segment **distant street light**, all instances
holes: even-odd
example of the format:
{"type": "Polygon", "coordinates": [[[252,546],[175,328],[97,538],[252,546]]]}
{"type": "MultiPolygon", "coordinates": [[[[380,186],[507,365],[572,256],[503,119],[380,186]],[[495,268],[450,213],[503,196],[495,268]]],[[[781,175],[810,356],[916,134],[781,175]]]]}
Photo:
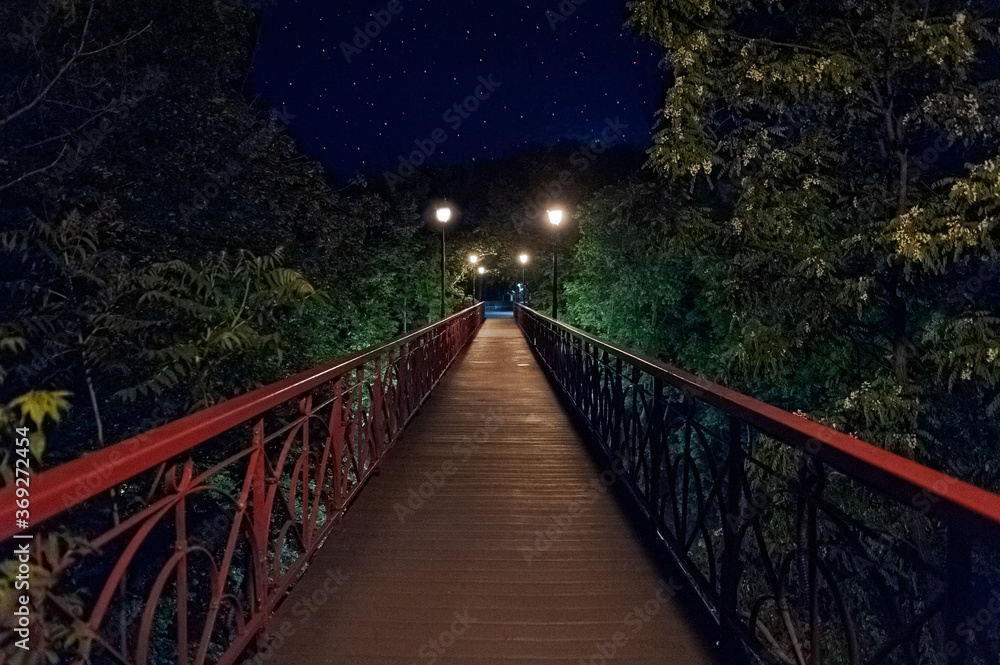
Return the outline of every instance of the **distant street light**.
{"type": "Polygon", "coordinates": [[[529,260],[529,255],[523,253],[519,255],[519,260],[522,265],[521,299],[523,305],[526,301],[526,293],[525,270],[526,265],[529,260]]]}
{"type": "Polygon", "coordinates": [[[552,319],[558,319],[558,294],[557,289],[558,271],[557,238],[558,228],[563,218],[563,211],[560,209],[552,209],[547,211],[549,221],[553,226],[553,240],[552,244],[553,250],[553,271],[552,294],[552,319]]]}
{"type": "MultiPolygon", "coordinates": [[[[474,269],[472,272],[472,287],[473,303],[476,299],[476,291],[475,287],[476,279],[476,272],[474,269]]],[[[479,258],[476,254],[469,255],[469,260],[472,265],[475,266],[479,258]]]]}
{"type": "Polygon", "coordinates": [[[445,206],[436,209],[436,219],[442,224],[441,229],[441,294],[440,315],[443,320],[445,316],[445,225],[451,218],[452,212],[449,207],[445,206]]]}
{"type": "MultiPolygon", "coordinates": [[[[485,267],[480,266],[477,271],[480,276],[484,275],[486,271],[485,267]]],[[[480,290],[479,298],[480,302],[482,299],[482,291],[483,289],[482,284],[482,280],[480,280],[479,285],[479,292],[480,290]]]]}

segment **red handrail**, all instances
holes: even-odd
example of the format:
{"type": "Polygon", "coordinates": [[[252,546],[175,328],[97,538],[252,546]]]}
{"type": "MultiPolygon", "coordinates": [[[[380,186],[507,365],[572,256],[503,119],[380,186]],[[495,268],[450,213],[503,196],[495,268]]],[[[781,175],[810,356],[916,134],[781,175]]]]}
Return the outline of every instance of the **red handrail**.
{"type": "MultiPolygon", "coordinates": [[[[269,617],[413,416],[482,323],[485,310],[480,303],[439,322],[385,344],[279,381],[31,477],[31,535],[49,538],[38,526],[67,530],[77,539],[63,562],[59,580],[83,571],[90,580],[87,589],[71,589],[80,607],[73,611],[64,599],[50,594],[33,611],[33,621],[67,637],[65,644],[53,639],[50,655],[62,662],[83,662],[91,657],[90,647],[72,636],[83,634],[114,661],[143,664],[166,646],[155,624],[161,598],[173,592],[176,600],[174,651],[195,665],[231,665],[267,625],[269,617]],[[85,522],[94,533],[81,533],[83,525],[55,521],[60,515],[83,504],[90,507],[85,522]],[[111,512],[107,498],[96,499],[114,487],[125,500],[111,512]],[[143,479],[154,479],[150,495],[136,490],[143,479]],[[188,582],[196,567],[202,576],[197,586],[188,582]],[[144,605],[140,617],[134,612],[136,602],[144,605]]],[[[7,517],[0,528],[0,542],[24,536],[13,529],[16,492],[10,485],[0,490],[0,506],[7,517]]],[[[34,565],[46,567],[54,563],[36,543],[30,547],[34,565]]]]}
{"type": "MultiPolygon", "coordinates": [[[[450,317],[384,344],[336,360],[260,388],[81,457],[35,476],[31,496],[31,522],[36,526],[71,507],[119,485],[129,479],[155,467],[232,428],[249,421],[288,401],[359,367],[391,350],[418,339],[437,328],[446,326],[476,309],[480,303],[450,317]]],[[[0,489],[0,505],[13,516],[15,487],[9,486],[0,489]]],[[[9,540],[16,532],[13,518],[0,523],[0,542],[9,540]]]]}
{"type": "Polygon", "coordinates": [[[693,395],[700,400],[740,419],[783,442],[808,452],[847,475],[907,504],[916,496],[934,497],[928,512],[950,521],[957,517],[968,521],[969,527],[985,530],[1000,540],[1000,496],[799,415],[793,414],[744,394],[659,361],[645,358],[633,352],[620,349],[575,328],[522,305],[516,305],[532,317],[548,325],[562,330],[596,348],[610,353],[644,372],[693,395]]]}
{"type": "Polygon", "coordinates": [[[973,636],[968,623],[1000,590],[1000,496],[830,428],[660,362],[621,349],[518,304],[514,318],[610,470],[653,541],[682,570],[718,626],[721,647],[728,662],[795,662],[840,663],[889,662],[886,657],[906,651],[900,663],[931,647],[957,665],[996,652],[1000,632],[984,630],[973,636]]]}

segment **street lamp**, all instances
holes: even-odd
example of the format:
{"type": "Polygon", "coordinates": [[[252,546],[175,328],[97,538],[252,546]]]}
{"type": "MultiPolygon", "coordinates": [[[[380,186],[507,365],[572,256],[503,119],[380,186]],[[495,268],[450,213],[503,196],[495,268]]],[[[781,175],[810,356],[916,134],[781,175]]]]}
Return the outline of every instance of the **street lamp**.
{"type": "MultiPolygon", "coordinates": [[[[472,272],[472,287],[473,303],[476,299],[475,280],[476,276],[476,272],[474,269],[472,272]]],[[[476,254],[473,254],[468,257],[470,262],[474,268],[477,262],[479,258],[476,254]]]]}
{"type": "Polygon", "coordinates": [[[442,319],[445,317],[445,225],[451,218],[452,212],[449,207],[443,206],[436,209],[436,218],[441,224],[441,298],[440,315],[442,319]]]}
{"type": "MultiPolygon", "coordinates": [[[[480,276],[484,275],[486,271],[485,267],[481,266],[480,266],[477,271],[480,276]]],[[[482,282],[480,279],[479,291],[480,289],[480,298],[478,299],[482,300],[482,282]]]]}
{"type": "Polygon", "coordinates": [[[553,271],[552,294],[552,318],[557,320],[558,314],[558,298],[557,291],[558,269],[557,246],[557,234],[559,225],[563,217],[563,210],[556,208],[547,211],[549,221],[553,226],[553,240],[552,244],[553,250],[553,271]]]}
{"type": "Polygon", "coordinates": [[[526,293],[525,270],[526,265],[529,260],[529,255],[523,253],[519,255],[519,260],[522,265],[521,300],[522,304],[524,304],[526,300],[526,293]]]}

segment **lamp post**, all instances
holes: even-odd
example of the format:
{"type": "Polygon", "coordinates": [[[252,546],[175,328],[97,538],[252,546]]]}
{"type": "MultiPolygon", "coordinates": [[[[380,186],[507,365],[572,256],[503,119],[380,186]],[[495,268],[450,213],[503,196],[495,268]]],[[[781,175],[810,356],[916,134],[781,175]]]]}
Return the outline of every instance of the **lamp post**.
{"type": "Polygon", "coordinates": [[[441,297],[440,314],[442,320],[445,316],[445,225],[451,218],[451,209],[446,206],[436,209],[436,218],[441,224],[441,297]]]}
{"type": "Polygon", "coordinates": [[[476,299],[476,291],[475,287],[476,281],[476,272],[475,267],[477,263],[479,257],[475,254],[469,255],[469,260],[473,267],[472,274],[472,289],[473,303],[476,299]]]}
{"type": "Polygon", "coordinates": [[[524,253],[519,255],[519,260],[522,266],[521,299],[522,304],[524,304],[526,300],[526,292],[525,271],[526,265],[529,260],[529,255],[524,253]]]}
{"type": "MultiPolygon", "coordinates": [[[[484,275],[486,271],[485,267],[481,266],[480,266],[477,271],[480,276],[484,275]]],[[[482,300],[482,293],[481,295],[482,287],[482,280],[480,280],[479,286],[480,292],[480,296],[479,300],[482,300]]]]}
{"type": "Polygon", "coordinates": [[[547,211],[549,221],[553,226],[553,239],[552,243],[553,253],[553,271],[552,294],[552,319],[558,319],[558,296],[557,292],[558,270],[557,241],[557,234],[559,225],[563,217],[563,210],[556,208],[547,211]]]}

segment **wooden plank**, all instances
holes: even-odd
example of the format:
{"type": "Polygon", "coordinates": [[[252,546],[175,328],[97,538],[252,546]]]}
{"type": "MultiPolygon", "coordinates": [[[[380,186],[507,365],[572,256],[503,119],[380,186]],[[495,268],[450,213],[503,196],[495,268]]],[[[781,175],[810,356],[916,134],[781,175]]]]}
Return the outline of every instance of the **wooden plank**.
{"type": "Polygon", "coordinates": [[[671,581],[662,580],[614,498],[597,483],[597,470],[512,319],[490,319],[436,390],[368,486],[276,614],[271,624],[272,650],[257,657],[259,663],[365,665],[544,663],[705,664],[712,662],[670,595],[671,581]]]}

